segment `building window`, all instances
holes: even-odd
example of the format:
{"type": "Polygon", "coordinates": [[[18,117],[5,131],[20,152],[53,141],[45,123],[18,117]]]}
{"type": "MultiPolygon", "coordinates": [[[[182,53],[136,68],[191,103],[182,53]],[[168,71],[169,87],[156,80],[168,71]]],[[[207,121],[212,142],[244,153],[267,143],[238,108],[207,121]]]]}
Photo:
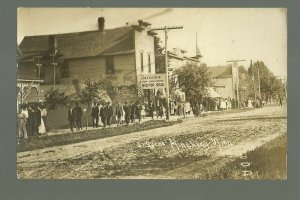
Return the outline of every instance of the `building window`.
{"type": "Polygon", "coordinates": [[[151,73],[151,58],[149,53],[148,56],[148,72],[151,73]]]}
{"type": "Polygon", "coordinates": [[[140,56],[141,69],[142,73],[144,71],[143,60],[143,53],[141,51],[140,56]]]}
{"type": "Polygon", "coordinates": [[[36,75],[38,79],[44,80],[45,76],[45,72],[44,67],[42,64],[36,64],[36,70],[35,68],[36,75]]]}
{"type": "Polygon", "coordinates": [[[107,58],[106,56],[106,73],[109,74],[114,74],[114,66],[113,57],[112,56],[108,56],[107,58]]]}
{"type": "Polygon", "coordinates": [[[68,78],[69,76],[69,67],[67,63],[64,63],[61,67],[61,77],[64,78],[68,78]]]}

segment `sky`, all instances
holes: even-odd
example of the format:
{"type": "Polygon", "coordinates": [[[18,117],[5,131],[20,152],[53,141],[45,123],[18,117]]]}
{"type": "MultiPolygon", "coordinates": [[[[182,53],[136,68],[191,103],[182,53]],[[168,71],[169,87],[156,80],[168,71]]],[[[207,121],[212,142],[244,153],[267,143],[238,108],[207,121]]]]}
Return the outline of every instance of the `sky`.
{"type": "MultiPolygon", "coordinates": [[[[286,17],[287,13],[286,9],[276,8],[167,8],[19,8],[17,14],[17,43],[19,44],[25,36],[54,34],[97,30],[98,26],[97,21],[98,17],[105,17],[105,29],[109,29],[124,26],[128,23],[135,25],[140,18],[152,24],[152,28],[168,26],[183,26],[183,29],[170,30],[168,34],[168,49],[176,48],[180,48],[187,51],[186,56],[195,56],[196,52],[196,32],[198,48],[203,56],[202,61],[211,66],[226,65],[228,60],[247,60],[238,64],[250,67],[250,59],[254,62],[258,60],[263,61],[275,75],[283,77],[287,75],[287,21],[286,17]]],[[[157,35],[164,41],[164,34],[161,32],[157,35]]]]}

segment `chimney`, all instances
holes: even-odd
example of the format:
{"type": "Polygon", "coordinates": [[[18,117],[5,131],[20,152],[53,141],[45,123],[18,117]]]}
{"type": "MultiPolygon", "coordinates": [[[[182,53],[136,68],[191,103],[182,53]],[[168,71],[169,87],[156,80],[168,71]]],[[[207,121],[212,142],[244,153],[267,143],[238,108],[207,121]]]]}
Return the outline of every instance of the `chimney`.
{"type": "Polygon", "coordinates": [[[146,29],[147,27],[151,25],[151,24],[147,22],[142,20],[138,20],[139,26],[142,30],[146,29]]]}
{"type": "Polygon", "coordinates": [[[50,52],[55,55],[57,52],[57,40],[55,35],[50,35],[48,40],[49,52],[50,52]]]}
{"type": "Polygon", "coordinates": [[[103,32],[104,30],[104,25],[105,21],[104,17],[99,17],[98,19],[98,23],[99,31],[103,32]]]}

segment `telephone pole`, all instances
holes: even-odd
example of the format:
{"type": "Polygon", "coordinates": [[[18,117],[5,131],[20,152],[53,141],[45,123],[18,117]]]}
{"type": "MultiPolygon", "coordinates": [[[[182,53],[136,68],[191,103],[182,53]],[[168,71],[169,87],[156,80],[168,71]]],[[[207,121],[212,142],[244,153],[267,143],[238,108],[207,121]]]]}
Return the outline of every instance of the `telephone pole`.
{"type": "Polygon", "coordinates": [[[167,45],[168,35],[168,31],[174,29],[183,29],[183,26],[174,26],[170,27],[167,26],[160,28],[154,28],[150,30],[153,31],[157,31],[161,30],[165,32],[165,61],[166,77],[166,87],[167,103],[166,108],[167,112],[166,114],[166,118],[168,121],[170,117],[169,102],[169,82],[168,77],[168,56],[167,45]]]}
{"type": "MultiPolygon", "coordinates": [[[[239,74],[238,67],[239,69],[238,62],[247,61],[245,60],[232,60],[230,61],[226,61],[229,62],[233,63],[233,67],[236,67],[237,71],[236,69],[236,80],[235,84],[237,93],[236,92],[237,102],[237,106],[239,110],[240,106],[239,93],[239,74]]],[[[234,76],[234,74],[231,75],[234,76]]]]}
{"type": "MultiPolygon", "coordinates": [[[[252,79],[254,90],[254,99],[256,99],[256,93],[255,80],[254,74],[252,71],[252,79]]],[[[251,59],[250,67],[253,71],[252,65],[252,61],[251,59]]]]}
{"type": "Polygon", "coordinates": [[[259,96],[260,100],[261,99],[261,95],[260,84],[260,63],[258,63],[258,82],[259,96]]]}

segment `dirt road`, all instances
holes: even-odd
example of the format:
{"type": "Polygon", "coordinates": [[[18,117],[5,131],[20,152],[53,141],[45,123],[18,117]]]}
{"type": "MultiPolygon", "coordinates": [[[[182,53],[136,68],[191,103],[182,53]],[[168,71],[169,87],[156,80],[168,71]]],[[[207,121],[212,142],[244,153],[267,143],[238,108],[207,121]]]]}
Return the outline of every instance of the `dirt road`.
{"type": "Polygon", "coordinates": [[[281,134],[287,134],[287,117],[286,107],[265,107],[265,108],[236,113],[224,114],[202,118],[191,118],[187,119],[182,123],[171,126],[123,135],[74,144],[18,153],[17,156],[17,169],[19,178],[57,178],[61,179],[68,178],[84,179],[91,178],[164,178],[169,179],[186,178],[201,178],[212,170],[216,170],[235,158],[250,150],[254,149],[265,142],[273,139],[281,134]]]}

